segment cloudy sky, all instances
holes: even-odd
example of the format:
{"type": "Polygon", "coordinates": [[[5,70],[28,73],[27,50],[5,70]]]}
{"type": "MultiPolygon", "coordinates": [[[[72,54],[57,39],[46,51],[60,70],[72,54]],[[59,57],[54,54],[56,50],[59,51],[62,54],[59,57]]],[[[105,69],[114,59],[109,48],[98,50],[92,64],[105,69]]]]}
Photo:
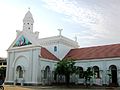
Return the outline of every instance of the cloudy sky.
{"type": "Polygon", "coordinates": [[[39,39],[40,38],[48,37],[52,36],[56,36],[59,33],[57,29],[63,29],[62,34],[62,35],[72,39],[74,40],[74,39],[76,35],[80,47],[86,47],[100,45],[111,44],[116,43],[120,43],[120,0],[0,0],[0,42],[1,40],[0,49],[0,57],[4,57],[8,56],[6,51],[16,37],[16,30],[22,30],[23,24],[22,19],[23,21],[24,16],[28,10],[28,6],[29,7],[34,19],[34,31],[39,31],[40,33],[39,39]]]}

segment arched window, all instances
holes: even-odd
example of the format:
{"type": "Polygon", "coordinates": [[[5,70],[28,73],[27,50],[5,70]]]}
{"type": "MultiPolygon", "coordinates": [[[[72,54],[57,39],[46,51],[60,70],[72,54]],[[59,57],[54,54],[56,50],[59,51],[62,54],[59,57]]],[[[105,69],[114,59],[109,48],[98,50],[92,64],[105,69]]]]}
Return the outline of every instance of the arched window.
{"type": "Polygon", "coordinates": [[[57,46],[54,46],[54,52],[58,51],[57,50],[57,46]]]}
{"type": "Polygon", "coordinates": [[[112,65],[108,68],[111,70],[117,70],[117,67],[114,65],[112,65]]]}
{"type": "Polygon", "coordinates": [[[79,77],[80,78],[84,78],[83,75],[83,68],[81,67],[76,68],[78,69],[79,77]]]}
{"type": "Polygon", "coordinates": [[[50,73],[50,67],[48,66],[46,66],[44,73],[44,79],[47,79],[49,77],[50,73]]]}
{"type": "Polygon", "coordinates": [[[117,74],[117,66],[115,65],[111,65],[109,68],[110,71],[109,76],[110,74],[109,79],[111,79],[111,83],[113,83],[117,85],[118,82],[117,77],[118,77],[117,74]]]}
{"type": "Polygon", "coordinates": [[[100,78],[99,71],[99,67],[98,66],[94,66],[93,68],[94,78],[100,78]]]}
{"type": "Polygon", "coordinates": [[[18,66],[16,70],[17,72],[18,78],[23,78],[23,71],[21,66],[18,66]]]}

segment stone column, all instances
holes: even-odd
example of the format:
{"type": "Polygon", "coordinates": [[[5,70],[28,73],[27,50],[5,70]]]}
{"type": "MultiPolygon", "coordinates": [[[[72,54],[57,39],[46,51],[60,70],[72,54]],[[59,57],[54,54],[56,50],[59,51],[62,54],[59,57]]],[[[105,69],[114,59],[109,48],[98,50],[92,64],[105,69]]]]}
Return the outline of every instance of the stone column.
{"type": "Polygon", "coordinates": [[[42,85],[45,85],[44,73],[44,70],[41,70],[41,79],[42,85]]]}
{"type": "Polygon", "coordinates": [[[104,81],[103,76],[103,70],[100,70],[100,84],[103,85],[103,79],[104,81]]]}

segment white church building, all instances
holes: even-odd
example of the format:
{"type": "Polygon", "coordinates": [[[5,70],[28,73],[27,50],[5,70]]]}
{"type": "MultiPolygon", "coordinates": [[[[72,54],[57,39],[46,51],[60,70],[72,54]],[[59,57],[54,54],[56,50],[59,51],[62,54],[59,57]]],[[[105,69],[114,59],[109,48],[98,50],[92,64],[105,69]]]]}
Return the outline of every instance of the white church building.
{"type": "MultiPolygon", "coordinates": [[[[56,63],[64,58],[73,58],[77,64],[74,65],[78,66],[81,71],[85,70],[89,67],[93,67],[93,70],[95,74],[92,78],[91,84],[103,85],[105,84],[107,85],[112,84],[116,84],[120,85],[120,44],[116,44],[100,46],[89,47],[83,48],[79,48],[79,46],[77,42],[61,35],[61,30],[59,35],[57,36],[50,37],[44,38],[39,39],[39,32],[33,32],[33,28],[34,20],[30,11],[28,11],[25,16],[23,20],[23,30],[21,31],[16,30],[17,34],[16,38],[7,50],[8,54],[7,64],[6,77],[5,83],[8,84],[15,84],[20,83],[23,85],[31,85],[48,84],[52,84],[54,81],[54,75],[55,65],[56,63]],[[109,75],[107,74],[111,74],[111,78],[109,75]]],[[[70,80],[71,82],[75,82],[76,84],[80,84],[84,83],[84,79],[82,76],[78,75],[73,75],[70,80]]]]}

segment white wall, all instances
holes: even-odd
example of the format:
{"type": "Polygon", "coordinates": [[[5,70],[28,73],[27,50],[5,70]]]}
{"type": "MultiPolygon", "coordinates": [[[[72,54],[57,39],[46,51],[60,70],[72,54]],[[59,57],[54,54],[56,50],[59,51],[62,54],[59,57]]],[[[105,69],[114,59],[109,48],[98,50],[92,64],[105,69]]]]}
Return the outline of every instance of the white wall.
{"type": "Polygon", "coordinates": [[[14,81],[16,77],[15,74],[16,76],[15,72],[16,74],[16,67],[19,66],[19,65],[24,67],[25,71],[24,75],[25,83],[37,83],[38,81],[37,82],[38,64],[39,56],[40,52],[40,48],[36,47],[38,48],[33,47],[35,48],[31,48],[19,49],[13,51],[13,50],[8,52],[8,62],[7,73],[6,82],[14,82],[14,81]]]}
{"type": "Polygon", "coordinates": [[[44,72],[43,72],[39,75],[39,79],[40,77],[41,79],[40,83],[43,84],[43,83],[46,84],[44,83],[46,82],[48,85],[48,82],[50,81],[50,83],[49,84],[54,81],[54,75],[53,71],[55,70],[55,66],[57,62],[58,61],[51,60],[40,58],[40,70],[43,70],[41,71],[45,70],[45,69],[48,65],[50,68],[50,79],[51,80],[48,81],[47,81],[42,77],[44,77],[44,72]],[[45,81],[45,82],[44,82],[44,79],[45,81]]]}
{"type": "Polygon", "coordinates": [[[101,82],[99,83],[104,84],[109,84],[109,78],[107,74],[108,74],[109,67],[112,65],[115,65],[117,68],[117,78],[119,86],[120,84],[120,64],[119,66],[120,62],[120,58],[110,58],[106,59],[99,59],[85,60],[77,60],[76,62],[76,66],[84,67],[83,68],[85,71],[87,68],[88,67],[98,66],[100,71],[101,82]]]}
{"type": "Polygon", "coordinates": [[[64,58],[64,56],[73,48],[62,44],[56,43],[56,44],[47,46],[43,46],[48,49],[47,50],[51,52],[53,54],[58,58],[60,59],[60,60],[64,58]],[[55,53],[54,49],[54,46],[57,46],[57,51],[55,53]]]}

